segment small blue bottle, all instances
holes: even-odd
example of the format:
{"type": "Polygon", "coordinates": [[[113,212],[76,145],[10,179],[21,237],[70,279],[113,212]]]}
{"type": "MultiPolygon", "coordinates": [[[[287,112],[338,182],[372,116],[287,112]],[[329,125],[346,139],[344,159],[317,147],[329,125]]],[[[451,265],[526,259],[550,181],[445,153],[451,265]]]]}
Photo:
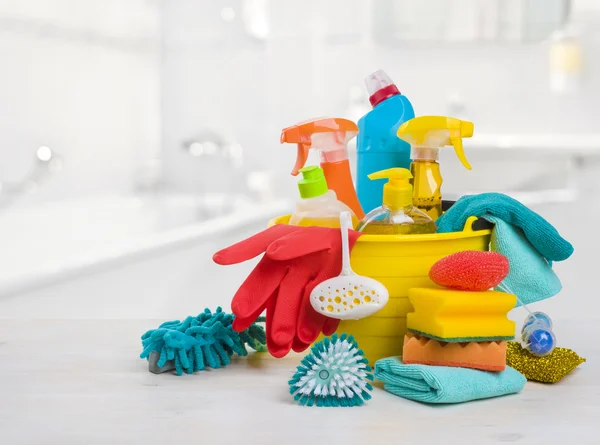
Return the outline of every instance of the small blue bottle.
{"type": "Polygon", "coordinates": [[[359,132],[357,139],[357,194],[365,214],[381,205],[384,185],[382,181],[370,181],[367,175],[391,168],[410,168],[410,145],[397,137],[397,131],[400,125],[416,116],[411,103],[398,89],[391,79],[383,70],[379,70],[365,78],[365,83],[370,96],[369,101],[374,108],[358,121],[359,132]]]}

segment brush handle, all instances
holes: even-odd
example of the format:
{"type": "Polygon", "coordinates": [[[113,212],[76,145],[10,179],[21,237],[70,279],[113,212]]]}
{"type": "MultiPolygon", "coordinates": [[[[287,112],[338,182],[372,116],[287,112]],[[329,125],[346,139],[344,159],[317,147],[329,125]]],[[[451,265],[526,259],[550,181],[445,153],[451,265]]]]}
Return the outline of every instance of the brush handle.
{"type": "Polygon", "coordinates": [[[342,268],[341,275],[347,276],[349,275],[353,275],[354,273],[351,268],[350,263],[350,251],[349,246],[348,231],[353,228],[352,225],[352,219],[349,211],[345,211],[340,213],[340,226],[341,230],[342,250],[342,268]]]}

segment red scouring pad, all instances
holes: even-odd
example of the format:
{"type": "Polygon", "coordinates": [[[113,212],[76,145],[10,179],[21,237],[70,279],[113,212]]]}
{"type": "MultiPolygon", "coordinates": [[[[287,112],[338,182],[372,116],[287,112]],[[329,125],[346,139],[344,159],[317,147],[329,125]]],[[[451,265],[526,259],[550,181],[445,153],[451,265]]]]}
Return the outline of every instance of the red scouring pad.
{"type": "Polygon", "coordinates": [[[469,251],[461,251],[453,254],[441,259],[433,265],[429,273],[430,279],[438,285],[454,289],[468,291],[485,291],[495,287],[509,274],[509,261],[504,255],[495,252],[469,251]]]}

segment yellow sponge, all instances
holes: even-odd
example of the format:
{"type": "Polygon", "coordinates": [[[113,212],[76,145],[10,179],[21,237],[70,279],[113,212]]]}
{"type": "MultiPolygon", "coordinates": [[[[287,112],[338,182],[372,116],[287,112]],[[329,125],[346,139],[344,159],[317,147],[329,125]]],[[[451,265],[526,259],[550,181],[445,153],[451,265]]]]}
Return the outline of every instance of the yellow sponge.
{"type": "Polygon", "coordinates": [[[515,334],[515,323],[507,318],[507,313],[516,305],[516,296],[496,291],[475,292],[430,288],[414,288],[409,290],[409,298],[414,308],[414,312],[407,314],[407,327],[409,331],[444,342],[463,342],[509,340],[513,339],[515,334]]]}

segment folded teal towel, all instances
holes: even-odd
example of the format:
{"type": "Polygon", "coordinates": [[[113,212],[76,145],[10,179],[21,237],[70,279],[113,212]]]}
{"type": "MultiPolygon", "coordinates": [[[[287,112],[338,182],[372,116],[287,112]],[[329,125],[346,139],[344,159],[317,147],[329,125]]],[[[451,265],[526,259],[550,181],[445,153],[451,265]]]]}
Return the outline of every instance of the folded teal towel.
{"type": "Polygon", "coordinates": [[[462,230],[467,219],[471,216],[483,217],[485,215],[489,215],[521,229],[527,239],[542,257],[546,258],[549,262],[565,260],[571,256],[574,250],[572,245],[559,235],[558,231],[545,219],[516,200],[506,195],[498,193],[485,193],[481,194],[465,196],[461,198],[441,216],[436,221],[439,233],[458,231],[462,230]]]}
{"type": "Polygon", "coordinates": [[[553,296],[559,293],[562,288],[561,281],[545,258],[532,246],[520,228],[513,226],[498,218],[488,215],[483,215],[483,218],[495,224],[491,239],[491,250],[502,254],[508,258],[510,265],[510,272],[497,289],[506,292],[517,295],[518,301],[516,306],[533,303],[553,296]]]}
{"type": "Polygon", "coordinates": [[[521,392],[526,382],[526,378],[513,368],[507,367],[503,372],[489,372],[465,368],[403,364],[400,357],[389,357],[375,362],[375,379],[382,381],[386,391],[401,397],[427,403],[459,403],[479,399],[489,398],[521,392]]]}
{"type": "Polygon", "coordinates": [[[496,289],[518,295],[518,305],[533,303],[553,296],[559,293],[562,288],[560,280],[552,269],[551,262],[566,260],[573,252],[573,246],[559,235],[558,231],[542,217],[511,197],[498,193],[484,193],[484,194],[461,197],[453,206],[436,221],[440,233],[461,230],[469,216],[481,217],[495,224],[491,241],[491,250],[502,254],[508,258],[510,265],[510,272],[501,285],[496,289]]]}

